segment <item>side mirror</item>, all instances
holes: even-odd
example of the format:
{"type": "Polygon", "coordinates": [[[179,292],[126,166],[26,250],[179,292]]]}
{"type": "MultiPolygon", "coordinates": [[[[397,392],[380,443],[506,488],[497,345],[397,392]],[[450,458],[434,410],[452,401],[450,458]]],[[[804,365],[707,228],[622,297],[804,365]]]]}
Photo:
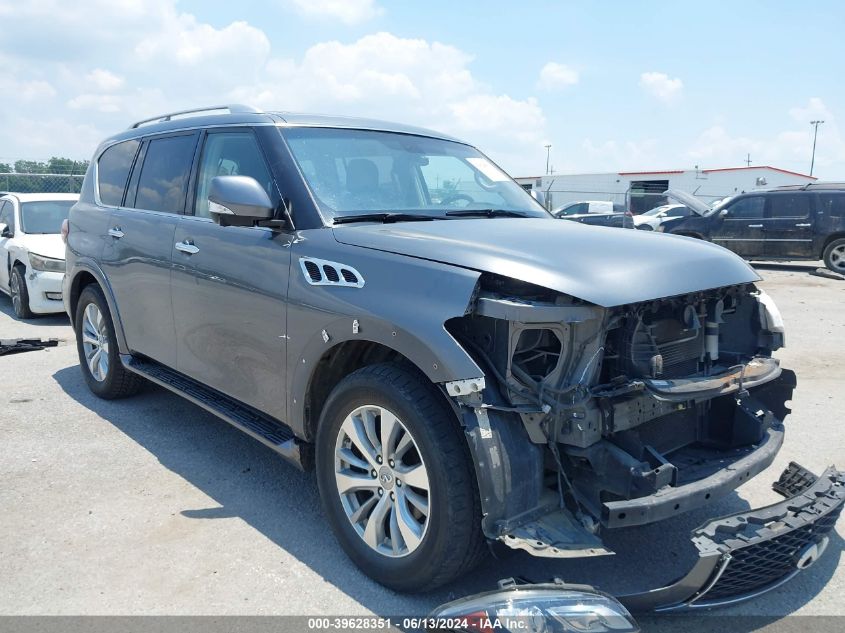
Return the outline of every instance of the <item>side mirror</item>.
{"type": "Polygon", "coordinates": [[[12,235],[8,225],[5,223],[0,223],[0,237],[12,237],[12,235]]]}
{"type": "Polygon", "coordinates": [[[273,219],[275,214],[273,204],[267,193],[255,179],[247,176],[218,176],[211,180],[208,197],[209,203],[209,211],[220,225],[229,225],[250,226],[256,221],[273,219]]]}
{"type": "Polygon", "coordinates": [[[728,216],[729,214],[729,210],[727,209],[722,209],[719,213],[719,217],[724,218],[728,216]]]}

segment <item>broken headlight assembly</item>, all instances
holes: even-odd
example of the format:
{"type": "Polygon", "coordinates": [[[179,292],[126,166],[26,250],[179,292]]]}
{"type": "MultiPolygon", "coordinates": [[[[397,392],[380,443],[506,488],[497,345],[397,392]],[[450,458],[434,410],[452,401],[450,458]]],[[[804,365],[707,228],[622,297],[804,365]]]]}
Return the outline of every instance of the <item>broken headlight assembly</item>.
{"type": "Polygon", "coordinates": [[[499,590],[479,594],[441,605],[429,616],[428,621],[433,626],[430,630],[462,631],[476,633],[492,631],[538,633],[637,633],[640,629],[626,608],[614,598],[589,586],[565,584],[559,581],[545,584],[518,585],[512,580],[502,581],[499,590]]]}

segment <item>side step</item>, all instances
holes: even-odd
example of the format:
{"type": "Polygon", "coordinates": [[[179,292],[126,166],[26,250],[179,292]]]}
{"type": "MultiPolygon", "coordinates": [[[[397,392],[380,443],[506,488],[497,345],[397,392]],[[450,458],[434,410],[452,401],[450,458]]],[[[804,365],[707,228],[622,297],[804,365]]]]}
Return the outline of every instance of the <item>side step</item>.
{"type": "Polygon", "coordinates": [[[292,431],[287,425],[244,404],[173,370],[152,361],[140,359],[131,355],[121,355],[121,362],[126,369],[135,373],[184,397],[266,445],[304,471],[311,467],[311,454],[298,443],[292,431]]]}

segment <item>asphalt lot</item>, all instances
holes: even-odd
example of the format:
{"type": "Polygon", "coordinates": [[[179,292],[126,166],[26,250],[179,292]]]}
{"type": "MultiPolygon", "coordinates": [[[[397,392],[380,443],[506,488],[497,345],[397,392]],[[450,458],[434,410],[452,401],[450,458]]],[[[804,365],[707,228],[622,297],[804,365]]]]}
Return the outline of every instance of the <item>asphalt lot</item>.
{"type": "MultiPolygon", "coordinates": [[[[429,595],[398,596],[369,580],[346,559],[322,518],[314,476],[298,472],[265,447],[175,395],[153,386],[129,400],[106,402],[92,396],[82,380],[68,319],[59,315],[23,322],[14,319],[8,298],[0,294],[0,337],[58,337],[68,343],[52,349],[0,358],[0,614],[424,614],[443,601],[494,587],[499,578],[520,575],[541,581],[555,576],[617,592],[656,587],[687,571],[696,558],[687,533],[707,518],[780,500],[769,486],[792,459],[818,473],[833,462],[845,468],[845,381],[841,364],[845,354],[845,282],[807,275],[816,265],[759,265],[764,287],[779,305],[787,325],[787,348],[778,353],[783,365],[797,371],[799,384],[787,424],[787,440],[774,465],[724,500],[700,510],[654,526],[612,532],[605,540],[619,553],[614,557],[548,562],[520,552],[504,552],[464,580],[429,595]]],[[[788,585],[753,601],[719,613],[776,616],[788,614],[845,615],[845,567],[842,550],[845,521],[841,521],[824,558],[788,585]]]]}

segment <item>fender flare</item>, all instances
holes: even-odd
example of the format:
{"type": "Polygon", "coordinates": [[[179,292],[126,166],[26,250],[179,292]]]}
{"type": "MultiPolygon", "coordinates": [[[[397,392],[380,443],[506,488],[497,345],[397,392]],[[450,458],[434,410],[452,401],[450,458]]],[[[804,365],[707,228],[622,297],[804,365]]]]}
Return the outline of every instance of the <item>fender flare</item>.
{"type": "MultiPolygon", "coordinates": [[[[72,292],[76,287],[80,273],[85,272],[92,275],[102,290],[107,302],[113,323],[120,354],[126,354],[131,353],[127,345],[120,315],[112,288],[105,274],[93,259],[87,258],[75,260],[73,275],[67,286],[68,290],[72,292]]],[[[69,314],[72,326],[74,321],[74,314],[69,314]]]]}
{"type": "Polygon", "coordinates": [[[305,410],[307,397],[317,365],[324,355],[341,344],[353,341],[379,344],[404,356],[435,384],[449,381],[482,377],[486,374],[451,334],[443,327],[437,341],[424,341],[406,329],[370,316],[363,316],[359,318],[342,317],[333,321],[322,330],[314,334],[297,358],[288,360],[292,375],[288,376],[289,414],[288,418],[299,435],[305,436],[305,410]],[[353,324],[357,320],[358,332],[353,332],[353,324]],[[324,341],[323,330],[330,339],[324,341]]]}

